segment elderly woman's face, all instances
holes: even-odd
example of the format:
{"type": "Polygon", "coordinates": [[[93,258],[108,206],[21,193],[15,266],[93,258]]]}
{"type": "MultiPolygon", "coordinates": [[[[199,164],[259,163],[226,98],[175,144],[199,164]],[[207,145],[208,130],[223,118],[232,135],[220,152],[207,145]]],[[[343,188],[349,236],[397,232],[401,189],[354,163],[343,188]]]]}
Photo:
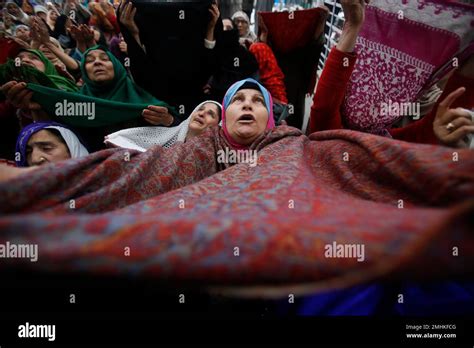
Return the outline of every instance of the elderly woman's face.
{"type": "Polygon", "coordinates": [[[28,28],[22,27],[20,27],[16,29],[15,36],[16,37],[26,42],[28,42],[30,39],[30,31],[28,28]]]}
{"type": "Polygon", "coordinates": [[[20,52],[17,56],[20,60],[22,65],[30,66],[42,72],[45,72],[45,66],[44,64],[37,55],[27,51],[22,51],[24,52],[20,52]]]}
{"type": "Polygon", "coordinates": [[[209,127],[217,125],[219,121],[219,110],[217,105],[213,103],[205,103],[199,107],[196,111],[192,113],[190,117],[191,117],[189,125],[189,129],[193,130],[197,134],[199,134],[209,127]]]}
{"type": "Polygon", "coordinates": [[[106,53],[102,50],[93,50],[88,53],[86,59],[85,66],[86,72],[90,80],[99,83],[104,83],[113,80],[114,76],[114,68],[112,62],[106,53]]]}
{"type": "Polygon", "coordinates": [[[236,142],[242,145],[249,145],[265,131],[268,121],[269,113],[266,107],[264,97],[261,92],[253,89],[242,89],[235,94],[226,110],[226,127],[229,134],[236,142]]]}
{"type": "Polygon", "coordinates": [[[55,162],[68,159],[70,158],[69,150],[65,144],[55,135],[51,132],[45,129],[44,129],[37,132],[31,136],[27,144],[26,154],[27,158],[26,158],[28,166],[33,166],[42,165],[51,162],[55,162]]]}
{"type": "Polygon", "coordinates": [[[247,21],[245,19],[241,18],[236,18],[234,21],[237,28],[239,32],[239,36],[241,36],[241,37],[246,35],[249,29],[249,25],[247,21]]]}

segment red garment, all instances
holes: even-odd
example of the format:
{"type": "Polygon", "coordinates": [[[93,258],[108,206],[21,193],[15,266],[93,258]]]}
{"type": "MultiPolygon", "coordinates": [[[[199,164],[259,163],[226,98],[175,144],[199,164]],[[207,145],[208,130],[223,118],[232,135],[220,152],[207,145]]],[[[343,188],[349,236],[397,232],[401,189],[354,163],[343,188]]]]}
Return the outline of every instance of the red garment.
{"type": "Polygon", "coordinates": [[[286,54],[305,47],[311,43],[320,33],[318,30],[322,31],[326,20],[328,15],[328,9],[321,7],[310,9],[300,10],[292,12],[260,12],[263,21],[268,30],[268,39],[271,44],[274,51],[282,54],[286,54]]]}
{"type": "Polygon", "coordinates": [[[421,119],[406,126],[401,128],[396,128],[389,130],[392,136],[397,139],[413,142],[422,143],[438,144],[439,142],[433,131],[433,123],[439,103],[448,95],[459,87],[466,87],[466,91],[459,97],[455,101],[451,106],[451,108],[462,107],[468,109],[474,108],[474,79],[468,78],[464,76],[454,73],[449,80],[442,94],[430,113],[421,119]]]}
{"type": "Polygon", "coordinates": [[[8,59],[13,57],[16,56],[21,48],[21,46],[13,40],[8,38],[0,38],[0,64],[5,64],[8,59]]]}
{"type": "Polygon", "coordinates": [[[334,48],[331,51],[327,59],[321,76],[318,83],[316,92],[313,98],[313,103],[311,109],[310,119],[308,127],[308,134],[319,131],[344,128],[342,125],[341,108],[343,103],[346,87],[354,68],[357,56],[354,54],[344,53],[334,48]]]}
{"type": "Polygon", "coordinates": [[[275,100],[284,104],[288,103],[284,81],[285,76],[279,66],[272,50],[267,44],[259,42],[251,45],[249,50],[255,57],[259,65],[260,81],[269,91],[275,100]]]}
{"type": "MultiPolygon", "coordinates": [[[[324,67],[313,101],[308,129],[308,134],[318,131],[343,128],[341,110],[346,90],[347,83],[350,79],[357,57],[354,53],[345,53],[333,48],[330,53],[324,67]]],[[[439,144],[438,140],[434,134],[433,129],[433,121],[436,114],[438,103],[454,90],[462,86],[466,87],[466,92],[460,97],[456,101],[452,106],[454,108],[460,106],[470,109],[474,107],[474,80],[455,73],[449,80],[441,96],[431,112],[423,118],[404,127],[391,129],[389,131],[393,138],[410,142],[432,144],[439,144]]]]}

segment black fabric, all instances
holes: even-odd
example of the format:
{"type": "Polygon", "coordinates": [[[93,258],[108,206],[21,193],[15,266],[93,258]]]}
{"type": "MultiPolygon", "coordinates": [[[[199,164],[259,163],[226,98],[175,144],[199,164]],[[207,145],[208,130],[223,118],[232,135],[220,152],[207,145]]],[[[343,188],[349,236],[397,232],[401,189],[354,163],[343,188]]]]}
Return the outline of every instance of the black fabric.
{"type": "Polygon", "coordinates": [[[319,40],[313,42],[309,45],[300,49],[287,54],[282,54],[275,52],[276,59],[285,76],[285,84],[287,93],[288,103],[294,106],[293,113],[289,115],[287,121],[288,125],[301,129],[303,121],[305,106],[305,97],[307,93],[311,93],[314,86],[313,82],[312,73],[316,68],[319,56],[323,47],[323,40],[319,40]]]}
{"type": "Polygon", "coordinates": [[[239,35],[237,29],[228,31],[224,31],[219,34],[216,39],[216,52],[217,56],[216,69],[210,82],[211,90],[211,98],[218,101],[221,101],[229,87],[234,83],[249,77],[256,78],[258,73],[258,63],[253,55],[244,47],[239,42],[239,35]],[[238,65],[235,64],[238,60],[238,65]]]}
{"type": "MultiPolygon", "coordinates": [[[[184,119],[205,97],[203,89],[215,68],[215,50],[205,48],[204,43],[205,34],[210,17],[209,10],[212,0],[177,1],[169,2],[138,0],[133,2],[137,9],[136,21],[140,31],[140,38],[146,49],[146,54],[126,29],[120,24],[124,38],[128,45],[128,52],[130,59],[130,68],[135,82],[157,98],[164,101],[177,108],[184,119]]],[[[219,19],[216,26],[216,32],[222,31],[222,24],[219,19]]]]}
{"type": "Polygon", "coordinates": [[[58,17],[56,21],[54,30],[52,36],[58,40],[63,48],[72,48],[76,46],[75,42],[66,31],[66,22],[68,18],[67,16],[63,14],[58,17]]]}

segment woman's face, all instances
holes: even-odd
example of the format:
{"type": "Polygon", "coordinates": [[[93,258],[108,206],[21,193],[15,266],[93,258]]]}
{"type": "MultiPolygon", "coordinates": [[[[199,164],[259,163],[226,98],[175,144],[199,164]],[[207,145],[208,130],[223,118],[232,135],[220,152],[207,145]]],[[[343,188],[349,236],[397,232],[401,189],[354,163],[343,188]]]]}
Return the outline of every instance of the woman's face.
{"type": "Polygon", "coordinates": [[[11,3],[7,4],[7,9],[9,13],[16,17],[18,17],[20,15],[20,11],[18,7],[11,3]]]}
{"type": "Polygon", "coordinates": [[[244,36],[248,33],[249,27],[249,25],[247,21],[246,21],[242,18],[236,18],[234,21],[239,32],[239,36],[244,36]]]}
{"type": "Polygon", "coordinates": [[[14,36],[26,42],[28,42],[30,39],[30,31],[28,28],[22,27],[17,28],[17,29],[14,36]]]}
{"type": "Polygon", "coordinates": [[[33,166],[42,165],[51,162],[55,162],[68,159],[70,158],[70,154],[66,145],[54,134],[47,130],[44,129],[37,132],[31,136],[27,144],[26,154],[28,166],[33,166]]]}
{"type": "Polygon", "coordinates": [[[55,23],[57,18],[58,18],[58,14],[57,12],[53,10],[49,10],[48,15],[49,13],[49,19],[54,23],[55,23]]]}
{"type": "Polygon", "coordinates": [[[30,66],[33,67],[42,72],[45,72],[45,66],[38,56],[32,53],[27,51],[22,51],[24,52],[20,52],[17,56],[20,60],[22,65],[30,66]]]}
{"type": "Polygon", "coordinates": [[[103,83],[108,82],[113,80],[114,76],[114,69],[113,64],[106,53],[102,50],[93,50],[88,53],[86,59],[85,66],[86,72],[90,80],[99,83],[103,83]]]}
{"type": "Polygon", "coordinates": [[[191,114],[191,119],[189,125],[189,129],[193,130],[195,134],[199,134],[209,127],[217,125],[219,122],[219,110],[217,105],[213,103],[205,103],[199,107],[196,111],[191,114]]]}
{"type": "Polygon", "coordinates": [[[226,110],[226,127],[229,134],[236,142],[242,145],[249,145],[265,131],[268,121],[269,113],[266,107],[265,101],[261,92],[253,89],[242,89],[235,94],[226,110]]]}
{"type": "Polygon", "coordinates": [[[10,28],[13,24],[13,18],[9,15],[4,15],[4,25],[6,29],[10,28]]]}
{"type": "Polygon", "coordinates": [[[233,24],[231,20],[229,19],[224,19],[222,20],[224,31],[228,31],[233,29],[233,24]]]}

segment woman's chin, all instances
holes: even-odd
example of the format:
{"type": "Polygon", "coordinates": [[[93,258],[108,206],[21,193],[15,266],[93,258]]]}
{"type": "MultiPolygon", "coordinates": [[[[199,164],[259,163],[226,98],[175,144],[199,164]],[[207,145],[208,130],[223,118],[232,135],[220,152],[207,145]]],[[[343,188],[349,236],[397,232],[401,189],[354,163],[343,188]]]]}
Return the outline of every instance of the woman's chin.
{"type": "Polygon", "coordinates": [[[238,129],[240,130],[233,135],[231,135],[234,140],[238,143],[242,145],[247,145],[253,142],[258,136],[258,134],[254,129],[250,130],[244,130],[238,129]]]}

